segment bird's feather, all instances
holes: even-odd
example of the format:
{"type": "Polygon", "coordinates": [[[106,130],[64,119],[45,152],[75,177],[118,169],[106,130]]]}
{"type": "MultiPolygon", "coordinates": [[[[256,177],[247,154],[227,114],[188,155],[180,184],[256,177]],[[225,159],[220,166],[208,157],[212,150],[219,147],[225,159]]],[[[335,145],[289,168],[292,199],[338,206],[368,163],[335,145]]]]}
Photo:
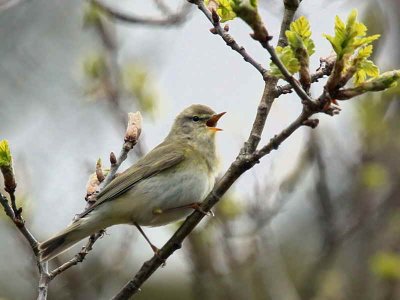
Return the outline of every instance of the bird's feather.
{"type": "Polygon", "coordinates": [[[170,168],[171,167],[176,165],[183,161],[185,157],[185,153],[177,149],[181,148],[175,146],[171,143],[167,142],[163,142],[135,164],[119,175],[97,195],[97,202],[78,216],[81,217],[85,216],[98,206],[105,202],[116,198],[125,193],[141,180],[151,177],[170,168]]]}

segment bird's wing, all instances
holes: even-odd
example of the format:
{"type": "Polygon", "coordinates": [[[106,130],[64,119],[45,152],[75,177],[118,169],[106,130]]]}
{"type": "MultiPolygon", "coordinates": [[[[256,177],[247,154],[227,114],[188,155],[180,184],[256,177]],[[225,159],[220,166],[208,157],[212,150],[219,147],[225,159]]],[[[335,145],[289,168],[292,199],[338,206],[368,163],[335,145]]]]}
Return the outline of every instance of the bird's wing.
{"type": "Polygon", "coordinates": [[[97,206],[105,202],[116,198],[132,188],[135,184],[144,179],[155,175],[168,169],[173,166],[178,164],[184,160],[184,153],[169,143],[162,143],[141,159],[135,164],[119,175],[97,195],[97,200],[95,204],[79,215],[79,217],[83,217],[93,210],[97,206]]]}

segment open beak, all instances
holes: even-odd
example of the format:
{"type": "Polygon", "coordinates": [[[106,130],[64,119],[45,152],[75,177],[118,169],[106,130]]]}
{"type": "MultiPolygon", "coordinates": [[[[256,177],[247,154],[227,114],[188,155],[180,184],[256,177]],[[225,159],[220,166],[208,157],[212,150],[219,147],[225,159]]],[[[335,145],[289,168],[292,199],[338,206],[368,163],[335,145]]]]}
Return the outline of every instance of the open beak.
{"type": "Polygon", "coordinates": [[[210,119],[206,122],[206,124],[208,127],[208,129],[216,132],[217,131],[222,131],[222,129],[216,127],[218,120],[227,112],[223,112],[221,113],[212,115],[210,119]]]}

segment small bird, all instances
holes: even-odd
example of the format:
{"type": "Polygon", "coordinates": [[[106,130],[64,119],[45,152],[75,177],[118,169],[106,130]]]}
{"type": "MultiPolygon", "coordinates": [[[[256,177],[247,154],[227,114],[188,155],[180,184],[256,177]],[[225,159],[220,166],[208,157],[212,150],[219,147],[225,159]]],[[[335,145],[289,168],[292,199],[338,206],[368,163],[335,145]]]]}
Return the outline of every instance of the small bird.
{"type": "Polygon", "coordinates": [[[171,129],[165,140],[132,166],[118,176],[98,194],[95,204],[78,216],[69,226],[46,241],[40,243],[39,248],[41,261],[48,261],[65,251],[81,240],[96,232],[116,224],[132,224],[136,226],[155,252],[159,251],[146,236],[140,226],[161,226],[178,220],[186,216],[194,209],[200,210],[199,204],[213,188],[218,169],[218,161],[215,146],[215,132],[222,130],[216,127],[218,121],[225,112],[217,114],[210,108],[196,103],[185,109],[177,116],[171,129]]]}

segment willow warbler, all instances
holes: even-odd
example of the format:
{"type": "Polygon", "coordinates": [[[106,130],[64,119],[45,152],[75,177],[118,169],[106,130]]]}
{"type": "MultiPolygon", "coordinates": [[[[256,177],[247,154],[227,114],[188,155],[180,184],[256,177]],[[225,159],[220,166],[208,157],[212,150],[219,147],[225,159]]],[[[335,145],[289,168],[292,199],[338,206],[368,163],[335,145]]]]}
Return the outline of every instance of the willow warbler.
{"type": "MultiPolygon", "coordinates": [[[[98,231],[117,224],[135,224],[144,236],[140,226],[160,226],[180,219],[187,215],[201,202],[214,186],[218,163],[215,148],[215,133],[221,129],[216,128],[217,122],[224,113],[217,114],[207,106],[196,104],[185,109],[178,115],[168,135],[164,141],[116,178],[98,194],[96,203],[85,211],[66,228],[51,238],[39,244],[40,256],[42,261],[50,260],[83,239],[98,231]]],[[[155,252],[155,247],[148,241],[155,252]]]]}

